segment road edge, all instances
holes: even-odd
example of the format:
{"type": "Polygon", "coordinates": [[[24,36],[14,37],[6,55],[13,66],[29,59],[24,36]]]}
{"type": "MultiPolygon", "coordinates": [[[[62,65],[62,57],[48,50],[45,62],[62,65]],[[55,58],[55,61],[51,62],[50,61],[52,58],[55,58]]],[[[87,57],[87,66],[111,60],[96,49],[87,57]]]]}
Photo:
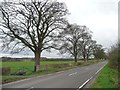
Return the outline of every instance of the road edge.
{"type": "Polygon", "coordinates": [[[88,79],[80,86],[79,87],[77,90],[81,90],[83,88],[91,88],[89,86],[91,85],[87,86],[87,84],[91,81],[93,80],[91,79],[96,79],[97,77],[97,75],[100,76],[98,75],[99,73],[107,64],[107,63],[100,68],[100,69],[95,72],[95,74],[88,79]]]}

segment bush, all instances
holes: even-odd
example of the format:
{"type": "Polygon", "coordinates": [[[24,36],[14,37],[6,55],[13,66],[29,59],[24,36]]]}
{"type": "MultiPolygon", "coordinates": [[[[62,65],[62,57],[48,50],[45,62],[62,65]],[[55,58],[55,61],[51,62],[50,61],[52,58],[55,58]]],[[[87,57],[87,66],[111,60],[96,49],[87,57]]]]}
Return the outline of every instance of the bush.
{"type": "Polygon", "coordinates": [[[120,52],[118,50],[120,49],[120,45],[116,45],[111,47],[111,52],[110,50],[108,58],[109,60],[109,66],[114,69],[118,69],[118,64],[119,66],[118,61],[120,56],[120,52]]]}
{"type": "Polygon", "coordinates": [[[118,74],[119,83],[118,81],[119,85],[120,88],[120,75],[119,77],[120,73],[120,65],[119,67],[120,63],[120,43],[118,44],[117,44],[114,46],[112,46],[111,51],[110,51],[108,56],[109,62],[109,66],[112,68],[117,70],[119,75],[118,74]]]}

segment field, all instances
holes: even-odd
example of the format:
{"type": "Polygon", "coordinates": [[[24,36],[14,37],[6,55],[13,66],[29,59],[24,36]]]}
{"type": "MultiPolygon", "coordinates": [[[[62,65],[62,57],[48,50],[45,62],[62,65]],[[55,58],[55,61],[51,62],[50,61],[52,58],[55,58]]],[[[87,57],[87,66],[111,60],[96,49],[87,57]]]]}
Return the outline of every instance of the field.
{"type": "MultiPolygon", "coordinates": [[[[95,81],[91,87],[93,88],[118,88],[118,72],[116,70],[112,69],[107,65],[106,65],[101,72],[99,76],[96,81],[95,81]]],[[[113,89],[113,90],[114,90],[115,89],[113,89]]]]}
{"type": "MultiPolygon", "coordinates": [[[[27,70],[27,73],[29,73],[33,71],[34,66],[34,62],[32,61],[22,61],[18,62],[1,62],[0,63],[2,63],[1,66],[10,67],[11,67],[11,72],[15,72],[21,69],[22,70],[27,70]]],[[[42,67],[44,65],[48,65],[53,64],[51,65],[60,64],[64,64],[71,63],[74,61],[42,61],[41,63],[42,67]]]]}
{"type": "Polygon", "coordinates": [[[9,75],[5,76],[5,75],[0,77],[2,77],[2,83],[5,83],[13,81],[18,80],[25,78],[31,77],[39,75],[42,75],[55,72],[64,70],[80,66],[83,66],[93,64],[99,62],[96,60],[91,60],[87,62],[81,61],[83,60],[78,61],[78,64],[75,64],[74,61],[69,61],[69,60],[67,61],[41,61],[41,70],[38,72],[34,72],[33,70],[34,66],[34,62],[32,61],[27,61],[11,62],[0,62],[0,66],[3,67],[11,67],[11,73],[14,73],[20,71],[20,70],[25,71],[26,71],[26,75],[19,76],[15,75],[9,75]],[[53,69],[53,67],[45,68],[43,68],[47,65],[53,66],[56,65],[53,69]],[[65,65],[63,64],[68,65],[65,67],[61,67],[63,68],[57,67],[60,66],[65,65]]]}

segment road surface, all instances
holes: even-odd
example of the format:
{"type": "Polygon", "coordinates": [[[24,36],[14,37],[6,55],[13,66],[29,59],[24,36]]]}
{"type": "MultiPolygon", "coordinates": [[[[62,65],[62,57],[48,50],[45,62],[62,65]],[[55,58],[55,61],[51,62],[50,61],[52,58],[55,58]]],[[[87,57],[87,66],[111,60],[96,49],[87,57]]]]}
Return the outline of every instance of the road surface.
{"type": "Polygon", "coordinates": [[[105,62],[100,62],[96,64],[93,64],[88,66],[80,67],[72,69],[59,72],[55,73],[42,76],[38,76],[33,78],[31,78],[24,80],[19,81],[6,84],[2,85],[3,90],[6,90],[3,88],[25,88],[25,90],[32,90],[34,88],[78,88],[82,86],[89,78],[95,75],[95,73],[99,71],[103,66],[107,64],[107,61],[103,61],[105,62]]]}

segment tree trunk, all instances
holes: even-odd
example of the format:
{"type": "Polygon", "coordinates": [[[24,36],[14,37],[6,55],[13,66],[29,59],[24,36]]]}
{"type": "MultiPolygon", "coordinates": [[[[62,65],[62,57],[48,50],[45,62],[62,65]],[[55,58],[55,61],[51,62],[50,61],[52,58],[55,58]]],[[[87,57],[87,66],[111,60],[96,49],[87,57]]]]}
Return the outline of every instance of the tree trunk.
{"type": "Polygon", "coordinates": [[[41,53],[39,52],[35,52],[35,60],[34,71],[36,72],[40,70],[40,59],[41,53]]]}
{"type": "Polygon", "coordinates": [[[89,55],[87,53],[87,62],[89,59],[89,55]]]}
{"type": "Polygon", "coordinates": [[[77,63],[77,56],[74,57],[75,63],[77,63]]]}
{"type": "Polygon", "coordinates": [[[86,61],[86,57],[84,51],[83,54],[84,61],[86,61]]]}

